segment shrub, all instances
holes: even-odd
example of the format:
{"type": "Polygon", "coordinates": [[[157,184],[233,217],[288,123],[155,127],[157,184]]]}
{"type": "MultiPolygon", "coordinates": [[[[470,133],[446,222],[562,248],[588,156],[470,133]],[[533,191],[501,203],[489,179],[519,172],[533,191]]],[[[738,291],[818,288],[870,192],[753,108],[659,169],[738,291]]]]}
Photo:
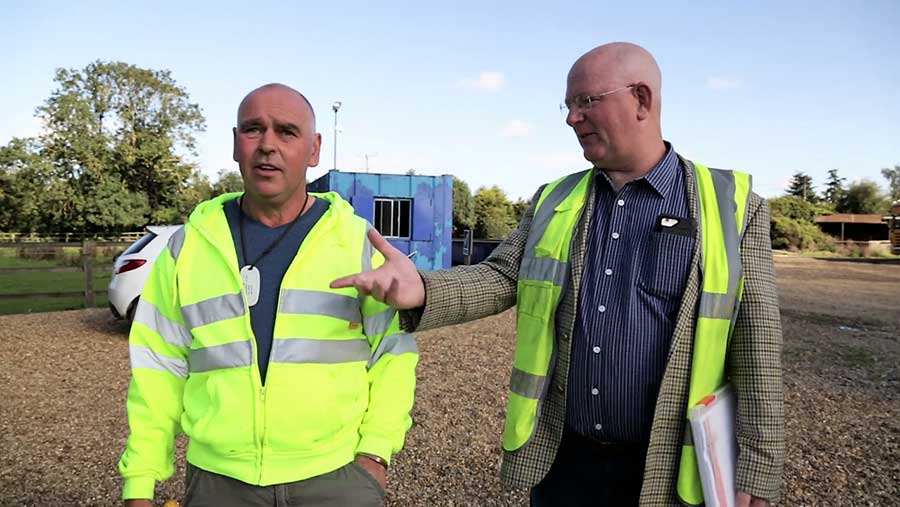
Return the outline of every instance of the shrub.
{"type": "Polygon", "coordinates": [[[771,233],[773,249],[787,249],[792,251],[805,250],[812,250],[835,251],[835,240],[821,231],[816,225],[785,216],[773,216],[771,233]]]}

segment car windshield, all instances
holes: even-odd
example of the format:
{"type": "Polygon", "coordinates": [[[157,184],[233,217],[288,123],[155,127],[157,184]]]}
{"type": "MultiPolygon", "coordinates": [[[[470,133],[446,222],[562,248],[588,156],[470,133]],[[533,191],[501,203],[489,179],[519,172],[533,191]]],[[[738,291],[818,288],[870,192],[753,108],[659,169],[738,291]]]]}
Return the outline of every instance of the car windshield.
{"type": "Polygon", "coordinates": [[[155,233],[150,232],[144,236],[130,246],[123,254],[124,255],[133,254],[139,252],[157,236],[155,233]]]}

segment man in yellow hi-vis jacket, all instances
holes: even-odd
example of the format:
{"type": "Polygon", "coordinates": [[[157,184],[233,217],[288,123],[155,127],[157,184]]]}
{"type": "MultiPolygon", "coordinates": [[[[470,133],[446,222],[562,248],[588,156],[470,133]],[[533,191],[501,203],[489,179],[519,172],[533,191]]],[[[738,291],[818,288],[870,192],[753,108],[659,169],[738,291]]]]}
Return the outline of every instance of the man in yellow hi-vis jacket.
{"type": "Polygon", "coordinates": [[[418,355],[413,337],[400,330],[396,310],[351,288],[331,289],[328,283],[337,277],[379,266],[384,260],[367,239],[368,222],[355,215],[351,206],[335,193],[307,194],[306,170],[318,163],[321,142],[312,108],[303,95],[285,85],[271,84],[254,90],[241,102],[234,134],[234,160],[239,164],[246,192],[223,195],[200,204],[158,258],[138,304],[130,337],[132,379],[128,394],[129,439],[119,467],[124,480],[123,496],[128,506],[151,505],[155,484],[173,474],[173,438],[182,431],[189,437],[185,506],[196,505],[346,505],[381,505],[390,457],[401,449],[410,425],[418,355]]]}

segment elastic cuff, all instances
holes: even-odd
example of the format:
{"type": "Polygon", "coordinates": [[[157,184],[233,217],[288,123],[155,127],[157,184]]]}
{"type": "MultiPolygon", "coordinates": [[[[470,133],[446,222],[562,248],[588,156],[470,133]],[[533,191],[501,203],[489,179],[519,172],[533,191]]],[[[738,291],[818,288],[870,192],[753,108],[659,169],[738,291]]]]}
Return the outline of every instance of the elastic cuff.
{"type": "Polygon", "coordinates": [[[152,500],[154,495],[155,481],[154,477],[133,477],[131,478],[126,478],[124,482],[122,498],[123,500],[134,499],[148,499],[152,500]]]}
{"type": "Polygon", "coordinates": [[[368,435],[362,435],[356,449],[356,453],[361,453],[372,454],[383,459],[390,465],[392,450],[391,440],[377,435],[368,435]]]}

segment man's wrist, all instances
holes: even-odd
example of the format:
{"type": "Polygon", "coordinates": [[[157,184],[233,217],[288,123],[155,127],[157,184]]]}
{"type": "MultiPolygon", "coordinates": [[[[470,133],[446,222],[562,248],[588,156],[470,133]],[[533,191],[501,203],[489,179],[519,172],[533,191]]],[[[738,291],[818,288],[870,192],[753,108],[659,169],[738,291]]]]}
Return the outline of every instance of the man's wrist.
{"type": "Polygon", "coordinates": [[[373,454],[360,452],[356,456],[361,456],[369,459],[375,462],[380,465],[386,470],[388,469],[388,462],[379,456],[373,454]]]}

